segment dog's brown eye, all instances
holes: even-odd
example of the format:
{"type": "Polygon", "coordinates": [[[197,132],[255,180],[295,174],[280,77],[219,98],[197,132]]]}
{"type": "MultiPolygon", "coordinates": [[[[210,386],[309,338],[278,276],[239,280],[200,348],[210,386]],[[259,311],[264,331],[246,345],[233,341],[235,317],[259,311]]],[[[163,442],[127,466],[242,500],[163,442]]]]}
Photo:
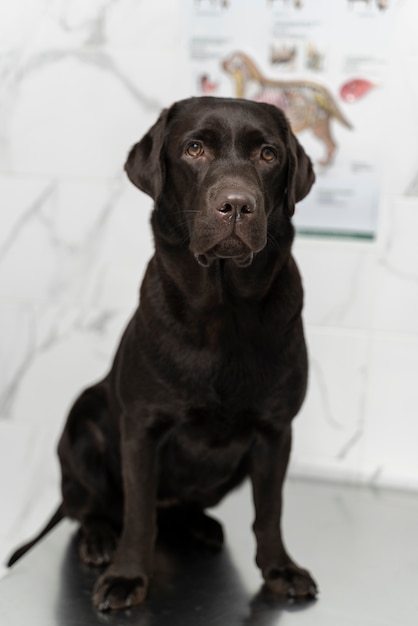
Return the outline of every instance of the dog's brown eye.
{"type": "Polygon", "coordinates": [[[194,143],[189,144],[186,149],[186,154],[191,157],[194,158],[201,156],[204,153],[203,148],[201,144],[197,142],[192,142],[194,143]]]}
{"type": "Polygon", "coordinates": [[[261,153],[261,158],[265,161],[270,162],[276,159],[276,152],[271,148],[267,146],[266,146],[262,148],[261,153]]]}

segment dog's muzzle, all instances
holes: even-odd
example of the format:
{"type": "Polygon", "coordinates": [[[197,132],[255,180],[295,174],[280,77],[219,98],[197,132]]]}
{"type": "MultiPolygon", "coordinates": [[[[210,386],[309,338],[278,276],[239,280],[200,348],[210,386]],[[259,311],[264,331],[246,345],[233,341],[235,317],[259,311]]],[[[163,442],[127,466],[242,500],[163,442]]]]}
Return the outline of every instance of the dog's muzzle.
{"type": "Polygon", "coordinates": [[[236,257],[231,257],[219,256],[210,252],[202,254],[196,253],[195,256],[196,259],[199,264],[204,267],[209,267],[215,259],[229,259],[234,262],[237,266],[242,268],[249,267],[252,263],[254,256],[254,252],[248,251],[249,252],[236,257]]]}
{"type": "Polygon", "coordinates": [[[248,267],[253,263],[254,254],[258,252],[266,245],[266,221],[262,197],[245,187],[241,179],[233,186],[223,187],[212,194],[206,208],[202,213],[202,217],[195,225],[195,235],[192,247],[196,260],[204,267],[209,267],[216,259],[229,260],[237,266],[243,268],[248,267]]]}

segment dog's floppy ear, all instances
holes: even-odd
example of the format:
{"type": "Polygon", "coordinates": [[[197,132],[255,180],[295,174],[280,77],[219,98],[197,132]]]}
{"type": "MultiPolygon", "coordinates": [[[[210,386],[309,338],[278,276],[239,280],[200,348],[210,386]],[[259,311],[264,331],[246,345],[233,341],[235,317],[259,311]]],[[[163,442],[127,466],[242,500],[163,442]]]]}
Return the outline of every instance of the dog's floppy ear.
{"type": "Polygon", "coordinates": [[[132,147],[125,164],[125,170],[131,182],[154,199],[156,201],[162,191],[165,174],[165,167],[163,154],[163,150],[168,114],[169,109],[164,109],[155,123],[139,142],[132,147]]]}
{"type": "Polygon", "coordinates": [[[289,126],[287,142],[288,144],[288,178],[286,196],[287,194],[287,203],[288,215],[293,216],[295,209],[295,204],[304,198],[309,192],[315,180],[315,176],[310,158],[305,152],[303,148],[289,126]]]}

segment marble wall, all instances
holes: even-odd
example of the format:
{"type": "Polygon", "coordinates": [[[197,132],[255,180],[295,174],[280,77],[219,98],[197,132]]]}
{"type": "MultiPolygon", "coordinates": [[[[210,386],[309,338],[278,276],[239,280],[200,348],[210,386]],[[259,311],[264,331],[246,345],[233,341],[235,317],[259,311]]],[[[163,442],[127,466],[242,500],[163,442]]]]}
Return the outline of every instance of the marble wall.
{"type": "MultiPolygon", "coordinates": [[[[137,300],[138,286],[152,248],[149,225],[151,201],[127,182],[122,169],[127,150],[151,124],[162,107],[190,93],[189,77],[183,70],[186,51],[182,41],[181,0],[18,0],[0,5],[0,496],[0,562],[13,545],[42,525],[59,500],[59,479],[55,448],[69,406],[78,391],[107,371],[116,342],[137,300]]],[[[306,329],[312,365],[308,398],[296,424],[292,474],[418,489],[418,461],[416,453],[418,392],[418,204],[418,79],[418,4],[413,0],[398,0],[401,7],[397,20],[388,101],[380,113],[382,150],[385,154],[379,233],[375,242],[304,238],[298,237],[294,251],[303,274],[306,293],[306,329]]]]}

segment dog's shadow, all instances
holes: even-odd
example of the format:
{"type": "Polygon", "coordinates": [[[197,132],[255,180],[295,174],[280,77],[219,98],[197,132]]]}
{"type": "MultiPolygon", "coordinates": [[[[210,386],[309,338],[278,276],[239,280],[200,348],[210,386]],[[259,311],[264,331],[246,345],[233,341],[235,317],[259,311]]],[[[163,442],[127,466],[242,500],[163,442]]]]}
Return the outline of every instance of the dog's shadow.
{"type": "Polygon", "coordinates": [[[91,601],[91,591],[100,570],[83,565],[78,558],[78,532],[70,540],[62,563],[61,584],[56,606],[57,623],[61,626],[75,626],[81,624],[108,624],[112,626],[166,626],[176,624],[184,626],[202,626],[214,624],[227,624],[231,626],[272,626],[280,622],[280,617],[284,611],[299,611],[307,607],[310,603],[297,604],[281,603],[262,587],[255,596],[247,590],[233,562],[227,545],[219,552],[210,552],[184,540],[159,543],[156,552],[155,572],[147,601],[143,606],[120,612],[99,613],[93,607],[91,601]]]}

